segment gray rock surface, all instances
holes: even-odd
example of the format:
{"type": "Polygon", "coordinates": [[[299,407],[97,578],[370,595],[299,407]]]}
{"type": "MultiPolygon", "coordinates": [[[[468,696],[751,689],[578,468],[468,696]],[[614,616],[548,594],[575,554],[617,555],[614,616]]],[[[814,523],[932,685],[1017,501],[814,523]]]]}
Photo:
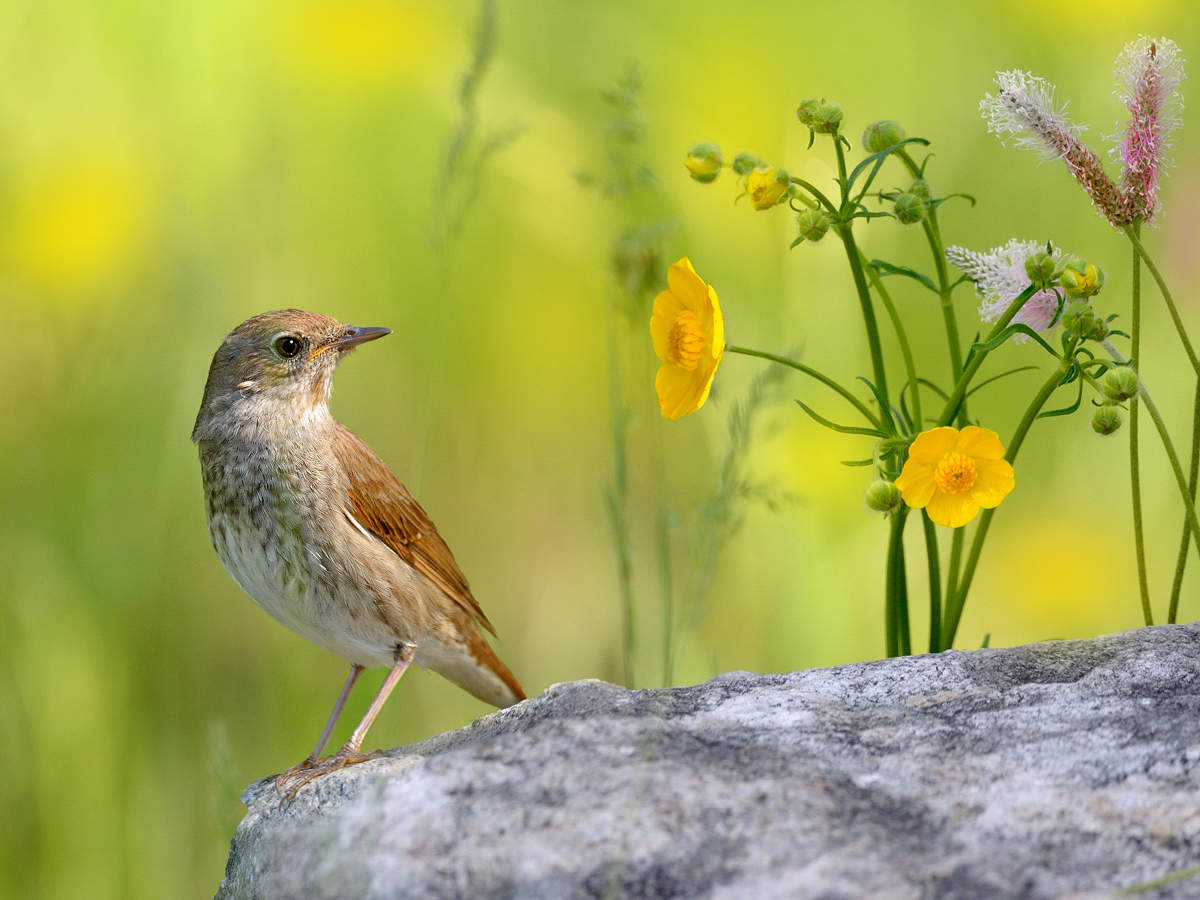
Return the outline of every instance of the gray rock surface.
{"type": "MultiPolygon", "coordinates": [[[[696,687],[632,692],[594,680],[557,685],[543,695],[454,731],[313,782],[284,808],[269,780],[256,783],[243,795],[249,811],[237,831],[219,898],[872,898],[900,900],[1097,897],[1200,864],[1200,633],[1200,625],[1146,628],[1092,640],[923,656],[776,675],[728,673],[696,687]]],[[[1136,894],[1144,898],[1200,898],[1199,875],[1136,894]]]]}

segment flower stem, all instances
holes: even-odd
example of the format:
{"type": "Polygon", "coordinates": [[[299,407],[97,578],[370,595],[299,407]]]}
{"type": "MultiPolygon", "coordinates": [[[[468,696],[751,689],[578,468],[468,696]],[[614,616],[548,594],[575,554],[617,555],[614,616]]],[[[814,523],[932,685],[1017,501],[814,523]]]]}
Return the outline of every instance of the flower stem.
{"type": "MultiPolygon", "coordinates": [[[[988,530],[995,512],[995,508],[984,510],[975,532],[960,583],[952,594],[948,596],[942,630],[941,647],[949,649],[952,645],[988,530]]],[[[1015,460],[1018,452],[1027,434],[1047,400],[1059,385],[1069,367],[1075,345],[1072,341],[1060,363],[1045,381],[1026,410],[1009,443],[1005,457],[1012,464],[1015,460]]]]}
{"type": "MultiPolygon", "coordinates": [[[[1139,440],[1139,397],[1135,395],[1129,402],[1130,427],[1129,431],[1132,516],[1135,542],[1135,556],[1140,597],[1144,621],[1147,626],[1153,625],[1153,615],[1150,601],[1145,550],[1140,477],[1139,440]]],[[[1131,352],[1139,370],[1141,366],[1140,342],[1141,334],[1141,258],[1138,252],[1137,230],[1139,226],[1135,224],[1124,229],[1133,246],[1131,298],[1131,352]]]]}
{"type": "MultiPolygon", "coordinates": [[[[1197,484],[1200,473],[1200,378],[1197,378],[1193,409],[1192,438],[1187,502],[1194,509],[1197,493],[1197,484]]],[[[1184,576],[1191,534],[1186,512],[1170,597],[1167,620],[1168,624],[1176,624],[1181,589],[1184,576]]]]}
{"type": "Polygon", "coordinates": [[[849,184],[842,135],[834,133],[832,137],[837,157],[841,198],[840,222],[834,228],[843,242],[860,302],[873,369],[874,385],[882,399],[881,406],[881,418],[891,432],[895,432],[890,406],[890,393],[887,386],[886,375],[880,338],[869,290],[860,260],[862,255],[855,241],[849,217],[853,211],[848,192],[849,184]]]}
{"type": "Polygon", "coordinates": [[[922,511],[929,575],[930,607],[929,652],[934,653],[940,651],[941,607],[940,569],[938,543],[935,525],[926,512],[922,511]]]}
{"type": "MultiPolygon", "coordinates": [[[[960,407],[970,382],[981,366],[987,355],[987,351],[972,351],[968,355],[965,367],[948,399],[938,422],[939,426],[946,426],[953,420],[960,407]]],[[[985,340],[990,341],[1002,332],[1038,288],[1031,284],[1015,298],[997,321],[985,340]]]]}
{"type": "Polygon", "coordinates": [[[907,518],[907,510],[902,508],[891,515],[886,570],[885,601],[885,639],[887,655],[891,657],[911,654],[911,639],[909,630],[906,569],[904,556],[903,531],[907,518]]]}
{"type": "MultiPolygon", "coordinates": [[[[875,387],[883,400],[880,404],[881,417],[886,426],[885,430],[896,432],[889,401],[890,395],[888,388],[879,333],[867,283],[860,261],[861,252],[858,248],[849,225],[837,226],[838,233],[842,240],[858,294],[872,362],[875,387]]],[[[842,154],[838,142],[839,156],[842,154]]]]}
{"type": "MultiPolygon", "coordinates": [[[[1170,291],[1157,267],[1139,240],[1140,222],[1125,226],[1124,230],[1133,247],[1135,259],[1134,272],[1135,296],[1138,289],[1140,274],[1136,261],[1140,258],[1150,272],[1156,283],[1165,302],[1185,352],[1196,374],[1200,378],[1200,361],[1188,335],[1170,291]]],[[[1137,333],[1135,329],[1132,354],[1135,362],[1140,366],[1141,360],[1137,351],[1137,333]]]]}
{"type": "Polygon", "coordinates": [[[815,369],[790,358],[779,355],[738,346],[726,345],[726,352],[735,353],[765,359],[794,369],[812,377],[834,390],[850,403],[878,430],[883,431],[883,425],[870,409],[849,391],[837,382],[815,369]]]}
{"type": "MultiPolygon", "coordinates": [[[[1144,403],[1147,411],[1153,421],[1170,464],[1184,505],[1187,524],[1196,543],[1197,554],[1200,555],[1200,519],[1197,514],[1190,489],[1184,475],[1178,454],[1170,437],[1162,417],[1152,397],[1147,390],[1139,374],[1139,390],[1138,395],[1144,403]]],[[[1127,362],[1111,342],[1106,340],[1103,345],[1117,363],[1127,362]]]]}
{"type": "MultiPolygon", "coordinates": [[[[955,312],[951,301],[953,288],[950,284],[946,263],[944,245],[941,238],[936,207],[931,205],[928,213],[922,224],[930,248],[937,277],[939,294],[951,365],[951,381],[956,382],[961,375],[963,367],[961,345],[955,312]]],[[[921,170],[906,149],[895,151],[914,178],[921,177],[921,170]]],[[[959,417],[960,425],[967,422],[966,405],[964,401],[959,417]]]]}
{"type": "Polygon", "coordinates": [[[913,357],[905,328],[892,300],[878,275],[859,251],[860,263],[880,298],[891,321],[896,334],[904,363],[913,405],[913,432],[920,432],[923,421],[920,398],[920,386],[918,381],[913,357]]]}

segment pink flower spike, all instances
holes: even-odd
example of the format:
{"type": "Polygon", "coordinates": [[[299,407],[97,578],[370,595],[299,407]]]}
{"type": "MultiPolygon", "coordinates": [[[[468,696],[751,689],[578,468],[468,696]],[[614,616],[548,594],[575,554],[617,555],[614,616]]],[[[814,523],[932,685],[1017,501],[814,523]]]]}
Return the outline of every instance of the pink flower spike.
{"type": "Polygon", "coordinates": [[[1099,157],[1079,139],[1083,128],[1071,122],[1065,115],[1066,104],[1056,108],[1054,97],[1055,87],[1046,80],[1020,70],[997,72],[995,81],[1000,89],[997,95],[987,94],[980,103],[980,110],[988,124],[988,130],[1004,140],[1006,135],[1016,135],[1016,145],[1038,148],[1049,158],[1062,160],[1092,200],[1094,205],[1113,225],[1122,226],[1130,221],[1126,202],[1120,190],[1107,174],[1099,157]]]}
{"type": "Polygon", "coordinates": [[[1118,95],[1129,111],[1130,117],[1123,135],[1115,135],[1114,157],[1125,165],[1122,186],[1127,198],[1130,220],[1152,221],[1159,203],[1159,182],[1166,169],[1170,134],[1179,124],[1183,105],[1177,89],[1185,77],[1184,60],[1176,44],[1165,37],[1154,40],[1143,36],[1125,46],[1115,63],[1118,95]]]}
{"type": "MultiPolygon", "coordinates": [[[[1012,239],[1004,245],[983,253],[956,246],[948,247],[945,252],[946,258],[975,282],[977,292],[981,298],[979,313],[982,322],[997,320],[1020,293],[1030,287],[1031,281],[1025,270],[1025,259],[1046,247],[1038,242],[1012,239]]],[[[1059,308],[1059,296],[1052,290],[1041,290],[1032,295],[1013,319],[1013,323],[1022,323],[1039,332],[1049,329],[1059,308]]],[[[1054,248],[1052,254],[1057,267],[1064,265],[1069,255],[1060,249],[1054,248]]],[[[1025,342],[1027,336],[1015,335],[1014,342],[1025,342]]]]}

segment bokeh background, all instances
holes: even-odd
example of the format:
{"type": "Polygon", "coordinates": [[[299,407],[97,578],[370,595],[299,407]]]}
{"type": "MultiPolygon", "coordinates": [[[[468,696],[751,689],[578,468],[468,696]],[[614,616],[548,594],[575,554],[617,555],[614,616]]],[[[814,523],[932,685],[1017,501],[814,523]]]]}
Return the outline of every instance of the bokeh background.
{"type": "MultiPolygon", "coordinates": [[[[790,375],[765,388],[730,458],[728,422],[764,366],[727,356],[711,404],[676,424],[657,417],[644,299],[630,298],[613,272],[614,240],[641,228],[625,261],[658,270],[685,253],[722,296],[731,341],[799,355],[847,381],[867,370],[858,307],[836,242],[790,250],[792,215],[737,204],[730,176],[704,187],[687,179],[682,155],[698,139],[756,153],[820,184],[830,179],[828,142],[809,150],[793,109],[807,95],[841,101],[852,138],[872,119],[892,117],[933,142],[929,176],[936,193],[972,192],[979,205],[951,202],[940,213],[945,240],[984,250],[1014,237],[1049,239],[1108,268],[1101,308],[1128,316],[1129,252],[1062,169],[989,137],[976,109],[996,69],[1024,67],[1050,78],[1097,145],[1124,114],[1113,95],[1112,59],[1137,33],[1166,34],[1195,56],[1200,20],[1189,0],[968,3],[861,1],[848,16],[833,4],[512,0],[495,4],[491,25],[475,0],[143,4],[132,0],[9,0],[0,7],[0,422],[0,749],[0,895],[22,897],[202,897],[216,889],[246,783],[292,765],[310,749],[345,674],[345,664],[278,626],[241,594],[210,550],[191,429],[212,351],[235,324],[262,310],[297,306],[396,332],[352,356],[336,378],[335,413],[372,443],[430,510],[500,632],[500,652],[533,695],[555,682],[592,677],[656,686],[664,679],[664,584],[674,600],[673,682],[690,684],[730,668],[773,671],[869,659],[882,653],[883,519],[864,510],[865,471],[837,464],[870,453],[862,441],[818,429],[790,401],[800,395],[834,416],[832,399],[790,375]],[[635,631],[628,665],[612,511],[626,532],[635,631]],[[626,449],[626,490],[614,493],[614,438],[626,449]]],[[[1017,489],[998,515],[958,640],[962,648],[1102,633],[1141,624],[1132,561],[1125,437],[1097,439],[1083,414],[1039,423],[1022,453],[1017,489]]],[[[1200,130],[1185,112],[1159,226],[1146,236],[1196,333],[1200,130]]],[[[372,747],[413,742],[489,711],[436,675],[407,676],[369,736],[372,747]]],[[[1149,432],[1144,456],[1152,588],[1161,619],[1181,520],[1166,464],[1149,432]]],[[[1192,384],[1156,294],[1147,293],[1146,378],[1184,444],[1192,384]]],[[[893,282],[928,375],[944,377],[940,319],[929,294],[893,282]]],[[[981,393],[972,410],[1006,435],[1041,375],[1028,372],[981,393]]],[[[883,220],[858,230],[867,254],[929,268],[920,234],[883,220]]],[[[922,634],[923,549],[910,527],[914,631],[922,634]]],[[[343,740],[383,675],[374,671],[358,689],[335,740],[343,740]]],[[[964,333],[975,329],[971,288],[956,292],[964,333]]],[[[1004,365],[1045,364],[1029,346],[1008,349],[1004,365]]],[[[1181,618],[1198,616],[1196,572],[1186,584],[1181,618]]]]}

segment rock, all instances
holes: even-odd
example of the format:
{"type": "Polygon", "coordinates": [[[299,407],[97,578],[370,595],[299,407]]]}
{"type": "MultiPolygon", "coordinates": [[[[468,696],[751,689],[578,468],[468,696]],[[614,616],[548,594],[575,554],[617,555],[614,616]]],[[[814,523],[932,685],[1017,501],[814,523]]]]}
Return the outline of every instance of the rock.
{"type": "MultiPolygon", "coordinates": [[[[921,656],[776,675],[728,673],[696,687],[632,692],[594,680],[556,685],[545,694],[460,729],[318,780],[283,807],[270,781],[257,782],[243,795],[249,811],[236,833],[219,898],[883,898],[899,900],[1102,897],[1119,888],[1153,880],[1200,863],[1200,623],[1142,629],[1096,639],[921,656]]],[[[1200,874],[1137,895],[1143,898],[1200,897],[1200,874]]]]}

